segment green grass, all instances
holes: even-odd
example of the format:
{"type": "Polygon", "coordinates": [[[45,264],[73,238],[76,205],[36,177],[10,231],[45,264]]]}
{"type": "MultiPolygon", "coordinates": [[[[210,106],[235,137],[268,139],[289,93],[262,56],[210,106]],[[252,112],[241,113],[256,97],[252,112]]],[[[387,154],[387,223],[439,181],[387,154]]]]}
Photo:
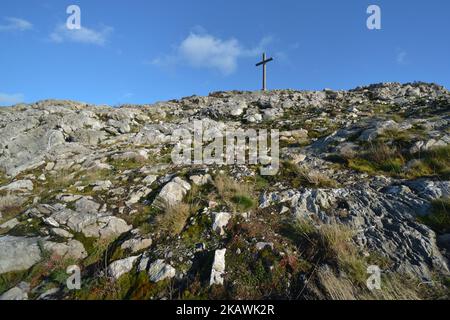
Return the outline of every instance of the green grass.
{"type": "Polygon", "coordinates": [[[284,161],[281,163],[279,175],[268,178],[274,180],[273,182],[280,181],[286,182],[294,188],[306,187],[315,188],[334,188],[338,186],[338,182],[320,172],[315,170],[311,170],[305,167],[298,165],[291,161],[284,161]]]}
{"type": "Polygon", "coordinates": [[[345,165],[351,169],[373,175],[378,174],[384,174],[400,178],[413,179],[423,177],[434,177],[446,180],[450,178],[450,146],[436,148],[426,152],[422,152],[411,155],[406,152],[402,152],[400,148],[394,145],[388,145],[387,143],[378,141],[376,143],[368,145],[366,150],[361,153],[358,157],[352,158],[344,158],[340,157],[328,158],[332,161],[345,165]],[[407,169],[405,164],[414,159],[416,163],[407,169]]]}
{"type": "Polygon", "coordinates": [[[115,240],[114,238],[109,239],[105,239],[89,238],[80,233],[76,233],[74,236],[75,239],[79,241],[83,244],[88,255],[83,261],[83,266],[88,266],[96,263],[100,261],[103,257],[110,246],[115,240]]]}
{"type": "Polygon", "coordinates": [[[118,171],[131,170],[143,167],[146,163],[147,162],[144,158],[140,159],[132,158],[131,159],[123,160],[110,160],[109,163],[111,165],[118,171]]]}
{"type": "Polygon", "coordinates": [[[194,245],[198,243],[207,241],[206,236],[207,231],[211,229],[212,225],[212,222],[208,214],[201,213],[196,216],[196,223],[188,226],[186,228],[182,234],[183,241],[189,245],[194,245]]]}
{"type": "Polygon", "coordinates": [[[0,294],[4,293],[5,292],[19,283],[26,277],[27,273],[27,271],[17,271],[15,272],[11,272],[5,273],[0,275],[0,294]]]}
{"type": "Polygon", "coordinates": [[[424,153],[422,157],[423,162],[434,174],[443,179],[450,179],[450,146],[445,146],[447,147],[442,147],[434,149],[424,153]]]}
{"type": "MultiPolygon", "coordinates": [[[[227,299],[289,299],[293,297],[289,283],[291,278],[290,273],[297,273],[292,271],[282,258],[270,248],[267,247],[259,252],[245,250],[239,255],[232,253],[226,256],[226,261],[228,272],[231,277],[227,283],[226,292],[227,299]]],[[[235,252],[234,248],[229,252],[235,252]]]]}
{"type": "Polygon", "coordinates": [[[255,208],[255,201],[251,198],[245,195],[236,195],[232,197],[231,200],[237,207],[239,211],[244,211],[252,209],[254,206],[255,208]]]}
{"type": "Polygon", "coordinates": [[[446,233],[450,231],[450,198],[443,198],[432,201],[432,206],[430,215],[424,216],[419,218],[419,221],[425,224],[431,228],[435,231],[439,233],[446,233]]]}
{"type": "Polygon", "coordinates": [[[6,185],[10,180],[6,175],[4,172],[0,171],[0,186],[6,185]]]}
{"type": "Polygon", "coordinates": [[[219,197],[221,201],[225,203],[229,208],[235,212],[244,212],[249,210],[255,207],[256,201],[254,198],[254,187],[251,183],[243,182],[238,182],[229,177],[225,175],[217,175],[214,181],[214,185],[217,191],[219,197]]]}
{"type": "Polygon", "coordinates": [[[292,239],[300,248],[304,250],[304,256],[309,263],[316,264],[319,262],[328,264],[345,273],[354,284],[363,286],[366,278],[366,261],[358,252],[357,248],[352,239],[355,231],[344,225],[335,223],[315,225],[310,221],[306,219],[302,219],[286,225],[284,231],[286,236],[292,239]]]}
{"type": "Polygon", "coordinates": [[[71,296],[71,299],[80,300],[148,300],[166,296],[170,297],[171,287],[171,280],[166,280],[156,283],[149,282],[148,275],[144,272],[137,273],[131,272],[123,275],[118,279],[116,280],[109,279],[105,277],[96,277],[86,281],[80,290],[70,292],[71,296]]]}
{"type": "Polygon", "coordinates": [[[266,189],[270,186],[270,182],[264,177],[260,175],[256,175],[254,179],[254,186],[255,190],[261,191],[266,189]]]}

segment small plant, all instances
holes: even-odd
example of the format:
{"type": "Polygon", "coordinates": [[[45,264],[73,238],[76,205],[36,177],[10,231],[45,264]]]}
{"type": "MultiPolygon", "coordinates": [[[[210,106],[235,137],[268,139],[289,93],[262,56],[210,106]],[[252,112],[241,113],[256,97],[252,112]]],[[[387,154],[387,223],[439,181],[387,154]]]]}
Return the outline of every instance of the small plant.
{"type": "Polygon", "coordinates": [[[231,201],[237,206],[240,211],[245,211],[250,209],[254,207],[255,206],[255,202],[250,197],[243,195],[236,195],[231,198],[231,201]]]}
{"type": "Polygon", "coordinates": [[[76,234],[75,237],[78,240],[83,243],[84,246],[89,255],[83,262],[84,265],[87,266],[98,263],[103,267],[106,268],[108,257],[105,257],[105,253],[107,253],[108,249],[115,239],[113,238],[105,238],[101,239],[87,238],[79,234],[76,234]],[[106,261],[101,261],[104,257],[106,261]]]}
{"type": "Polygon", "coordinates": [[[23,202],[24,202],[22,198],[14,196],[8,194],[4,196],[0,196],[0,214],[1,212],[0,224],[3,222],[13,218],[17,216],[21,213],[23,209],[22,206],[23,202]]]}
{"type": "Polygon", "coordinates": [[[349,227],[335,222],[330,224],[321,224],[315,225],[310,219],[300,219],[293,224],[288,226],[285,230],[289,233],[288,236],[295,241],[300,248],[304,250],[305,257],[311,264],[326,263],[344,272],[355,285],[362,285],[365,280],[366,264],[364,259],[359,253],[357,248],[352,239],[355,232],[349,227]]]}
{"type": "Polygon", "coordinates": [[[148,161],[145,157],[141,156],[137,156],[137,157],[126,159],[114,159],[109,162],[115,169],[120,171],[129,170],[140,168],[145,165],[148,161]]]}
{"type": "Polygon", "coordinates": [[[406,160],[404,156],[396,146],[392,146],[381,140],[379,140],[374,143],[370,143],[367,147],[366,151],[362,153],[359,157],[349,158],[347,160],[348,167],[352,169],[370,174],[376,174],[381,172],[392,175],[398,176],[403,174],[403,168],[406,162],[406,160]]]}
{"type": "Polygon", "coordinates": [[[335,180],[316,170],[312,170],[304,166],[300,166],[291,161],[286,161],[282,163],[281,170],[281,178],[289,183],[292,187],[297,188],[301,187],[324,188],[334,188],[338,186],[338,184],[335,180]]]}
{"type": "Polygon", "coordinates": [[[170,205],[166,204],[163,209],[163,213],[157,216],[155,220],[157,229],[172,236],[176,236],[182,232],[191,214],[190,207],[187,203],[179,203],[178,204],[170,205]]]}
{"type": "Polygon", "coordinates": [[[427,225],[437,232],[441,233],[445,233],[450,231],[450,198],[443,198],[432,201],[432,207],[430,215],[418,218],[421,222],[427,225]]]}
{"type": "Polygon", "coordinates": [[[255,205],[255,201],[253,200],[252,187],[249,183],[239,183],[232,179],[224,175],[217,175],[214,181],[214,184],[217,190],[219,196],[230,208],[236,212],[240,212],[245,211],[252,209],[255,205]]]}

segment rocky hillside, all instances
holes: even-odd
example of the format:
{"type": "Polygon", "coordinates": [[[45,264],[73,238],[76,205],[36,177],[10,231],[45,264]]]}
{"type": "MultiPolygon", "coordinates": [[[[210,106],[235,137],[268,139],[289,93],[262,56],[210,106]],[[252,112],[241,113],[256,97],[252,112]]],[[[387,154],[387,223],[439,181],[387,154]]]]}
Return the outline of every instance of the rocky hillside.
{"type": "Polygon", "coordinates": [[[217,92],[205,97],[196,96],[150,105],[128,105],[118,108],[52,100],[0,109],[0,299],[407,299],[436,299],[449,297],[450,215],[450,92],[441,86],[423,83],[406,84],[388,83],[342,91],[327,90],[316,92],[286,90],[265,92],[217,92]],[[174,131],[181,128],[192,132],[194,119],[203,120],[204,129],[221,130],[228,128],[278,129],[280,133],[280,167],[276,176],[260,175],[260,165],[175,165],[171,159],[174,131]],[[81,288],[73,291],[66,286],[67,267],[75,265],[81,269],[81,288]],[[368,290],[369,266],[381,269],[381,289],[368,290]]]}

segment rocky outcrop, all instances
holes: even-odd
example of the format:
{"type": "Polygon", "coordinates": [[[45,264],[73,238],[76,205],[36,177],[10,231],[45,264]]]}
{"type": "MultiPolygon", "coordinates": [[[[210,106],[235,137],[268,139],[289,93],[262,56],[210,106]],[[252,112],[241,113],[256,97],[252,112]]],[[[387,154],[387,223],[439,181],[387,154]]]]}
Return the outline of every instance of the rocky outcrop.
{"type": "Polygon", "coordinates": [[[38,243],[39,239],[37,238],[28,238],[20,237],[6,236],[4,237],[0,237],[0,274],[15,271],[20,271],[28,269],[41,260],[41,250],[38,243]]]}
{"type": "MultiPolygon", "coordinates": [[[[83,266],[83,281],[109,277],[117,280],[126,273],[137,287],[116,291],[147,298],[191,297],[190,292],[209,292],[208,285],[221,285],[229,291],[227,298],[322,298],[323,283],[313,290],[306,285],[326,276],[355,283],[336,261],[307,261],[309,248],[303,248],[282,227],[307,219],[317,231],[323,226],[337,223],[352,230],[351,244],[355,246],[364,266],[374,254],[387,261],[384,275],[411,275],[424,284],[438,285],[449,273],[449,231],[440,215],[447,215],[449,196],[450,92],[442,86],[424,83],[384,83],[342,91],[305,91],[281,90],[262,92],[216,92],[204,97],[193,96],[152,105],[96,106],[70,101],[49,100],[0,109],[0,274],[19,272],[25,283],[13,282],[2,286],[1,299],[73,299],[73,294],[61,287],[60,270],[51,269],[69,261],[83,266]],[[274,176],[261,176],[261,163],[180,163],[171,158],[179,146],[190,145],[203,129],[203,147],[210,146],[220,134],[237,129],[280,130],[280,168],[274,176]],[[37,265],[52,274],[30,275],[28,270],[37,265]],[[185,141],[176,140],[179,133],[186,134],[185,141]],[[143,288],[153,288],[148,296],[143,288]],[[291,291],[307,287],[302,293],[291,291]]],[[[236,149],[247,155],[251,150],[245,145],[236,149]]],[[[220,292],[221,288],[211,288],[211,294],[220,292]]],[[[214,155],[225,156],[226,148],[214,155]]]]}
{"type": "MultiPolygon", "coordinates": [[[[284,203],[289,205],[294,216],[299,219],[306,218],[319,219],[326,224],[336,220],[342,223],[351,225],[359,233],[354,236],[361,247],[376,251],[383,255],[387,255],[395,264],[397,269],[430,280],[435,269],[447,274],[448,270],[447,261],[441,254],[436,245],[436,237],[434,232],[427,227],[417,222],[415,218],[425,215],[429,212],[429,200],[420,188],[421,182],[412,182],[408,184],[416,187],[416,193],[404,185],[379,185],[361,184],[354,188],[330,189],[306,189],[302,191],[290,190],[280,193],[271,193],[264,195],[261,199],[261,208],[273,204],[284,203]]],[[[442,183],[433,191],[436,196],[444,194],[448,195],[449,190],[447,183],[442,183]]]]}

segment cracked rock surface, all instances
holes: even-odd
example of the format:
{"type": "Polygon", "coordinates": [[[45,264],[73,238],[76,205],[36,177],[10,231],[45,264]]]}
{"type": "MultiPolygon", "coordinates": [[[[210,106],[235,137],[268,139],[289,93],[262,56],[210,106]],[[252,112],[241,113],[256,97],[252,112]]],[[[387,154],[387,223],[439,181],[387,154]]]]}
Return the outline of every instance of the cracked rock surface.
{"type": "MultiPolygon", "coordinates": [[[[423,299],[448,298],[450,217],[450,92],[442,86],[425,83],[384,83],[342,91],[306,91],[280,90],[264,92],[216,92],[204,97],[194,96],[149,105],[97,106],[73,101],[51,100],[0,108],[0,299],[150,299],[185,298],[272,299],[404,298],[423,299]],[[214,137],[228,130],[279,130],[280,166],[275,175],[265,176],[260,169],[263,164],[233,163],[227,165],[206,163],[185,164],[172,161],[172,152],[181,145],[176,136],[181,132],[194,136],[199,132],[194,121],[201,121],[204,148],[214,141],[214,137]],[[365,286],[366,268],[371,265],[379,266],[386,285],[380,292],[372,292],[365,286]],[[68,265],[79,265],[84,280],[82,289],[74,293],[65,287],[68,265]]],[[[245,145],[237,149],[247,152],[245,145]]]]}

